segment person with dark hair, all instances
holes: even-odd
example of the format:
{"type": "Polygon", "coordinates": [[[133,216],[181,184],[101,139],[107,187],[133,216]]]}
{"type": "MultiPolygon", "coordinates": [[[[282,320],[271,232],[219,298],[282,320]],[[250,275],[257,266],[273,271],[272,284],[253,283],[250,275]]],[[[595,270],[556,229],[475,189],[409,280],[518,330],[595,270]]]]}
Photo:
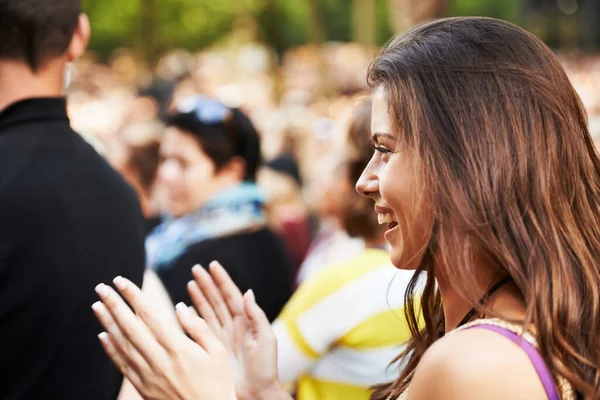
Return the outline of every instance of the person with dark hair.
{"type": "Polygon", "coordinates": [[[126,124],[115,139],[109,142],[109,149],[107,153],[107,158],[112,165],[136,191],[146,223],[146,233],[150,234],[161,222],[160,211],[156,197],[156,186],[160,157],[160,144],[161,136],[164,126],[156,121],[137,121],[126,124]]]}
{"type": "Polygon", "coordinates": [[[265,210],[265,199],[255,183],[256,174],[261,162],[259,135],[249,118],[238,109],[229,108],[214,100],[203,96],[195,96],[183,102],[167,119],[167,128],[160,147],[161,162],[158,174],[158,181],[166,195],[166,208],[169,218],[151,234],[146,242],[149,266],[157,272],[174,302],[190,302],[186,284],[193,279],[190,268],[197,264],[207,267],[214,260],[223,260],[234,280],[242,289],[254,289],[259,304],[264,307],[270,320],[275,319],[292,293],[292,271],[291,260],[281,239],[268,228],[265,210]]]}
{"type": "Polygon", "coordinates": [[[146,143],[129,146],[128,152],[128,156],[123,172],[127,180],[134,185],[139,199],[146,222],[146,233],[149,234],[160,224],[161,219],[159,213],[152,204],[153,200],[153,192],[156,180],[159,162],[160,141],[150,141],[146,143]]]}
{"type": "Polygon", "coordinates": [[[94,298],[87,292],[99,281],[121,273],[141,285],[144,268],[144,240],[143,221],[139,204],[132,190],[89,144],[70,128],[63,91],[69,63],[77,59],[85,51],[90,34],[89,20],[81,13],[79,0],[1,0],[0,5],[0,151],[0,396],[3,400],[36,399],[115,399],[123,379],[106,358],[94,336],[100,326],[88,309],[94,298]]]}

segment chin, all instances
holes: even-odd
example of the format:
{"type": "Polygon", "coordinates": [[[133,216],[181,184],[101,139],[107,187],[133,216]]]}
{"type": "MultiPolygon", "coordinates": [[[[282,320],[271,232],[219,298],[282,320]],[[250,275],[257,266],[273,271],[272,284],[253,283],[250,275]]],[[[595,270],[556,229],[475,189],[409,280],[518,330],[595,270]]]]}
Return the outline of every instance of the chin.
{"type": "Polygon", "coordinates": [[[420,261],[413,257],[407,259],[402,253],[401,251],[395,250],[393,248],[390,251],[390,260],[393,266],[399,270],[403,270],[414,271],[419,267],[420,261]]]}
{"type": "Polygon", "coordinates": [[[169,215],[170,215],[173,217],[178,218],[182,217],[187,214],[186,212],[179,207],[173,206],[172,207],[171,205],[166,208],[169,215]]]}

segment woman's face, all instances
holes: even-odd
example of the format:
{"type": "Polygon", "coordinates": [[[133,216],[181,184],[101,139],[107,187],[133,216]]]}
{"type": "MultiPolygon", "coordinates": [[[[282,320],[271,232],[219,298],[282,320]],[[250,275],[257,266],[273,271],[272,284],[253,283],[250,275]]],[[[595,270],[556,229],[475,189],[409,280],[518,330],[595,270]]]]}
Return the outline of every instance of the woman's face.
{"type": "Polygon", "coordinates": [[[381,88],[374,93],[372,115],[372,137],[375,148],[374,154],[359,180],[356,186],[359,193],[374,200],[380,224],[388,224],[385,238],[391,248],[390,255],[391,261],[397,268],[406,269],[416,269],[421,261],[428,238],[427,233],[432,222],[431,214],[423,213],[422,192],[414,162],[414,155],[406,149],[402,149],[398,144],[398,134],[395,129],[388,111],[388,104],[385,90],[381,88]]]}
{"type": "Polygon", "coordinates": [[[158,172],[158,182],[165,191],[166,211],[177,218],[201,208],[207,201],[225,186],[225,180],[216,170],[214,162],[205,154],[197,140],[190,134],[182,130],[172,127],[167,129],[162,140],[160,149],[161,161],[158,172]]]}

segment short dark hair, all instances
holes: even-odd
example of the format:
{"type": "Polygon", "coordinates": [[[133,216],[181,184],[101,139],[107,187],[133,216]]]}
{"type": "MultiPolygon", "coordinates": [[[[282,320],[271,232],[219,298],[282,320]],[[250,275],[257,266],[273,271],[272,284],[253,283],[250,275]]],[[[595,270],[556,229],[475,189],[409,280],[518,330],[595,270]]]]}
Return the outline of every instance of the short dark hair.
{"type": "Polygon", "coordinates": [[[160,161],[160,141],[156,140],[151,140],[151,141],[141,144],[132,145],[129,150],[129,156],[127,162],[127,167],[131,168],[137,175],[141,187],[147,194],[151,194],[156,178],[160,161]]]}
{"type": "Polygon", "coordinates": [[[193,135],[198,141],[203,151],[215,164],[217,170],[222,168],[235,157],[239,157],[244,160],[245,164],[244,180],[254,182],[256,178],[257,171],[262,162],[259,134],[250,119],[240,110],[236,108],[231,108],[228,117],[223,123],[213,124],[205,124],[198,120],[195,111],[189,112],[176,112],[169,115],[166,120],[166,125],[181,129],[193,135]]]}
{"type": "Polygon", "coordinates": [[[35,71],[45,63],[49,58],[59,56],[67,50],[78,24],[79,16],[81,12],[81,0],[0,0],[0,52],[0,59],[23,61],[35,71]]]}

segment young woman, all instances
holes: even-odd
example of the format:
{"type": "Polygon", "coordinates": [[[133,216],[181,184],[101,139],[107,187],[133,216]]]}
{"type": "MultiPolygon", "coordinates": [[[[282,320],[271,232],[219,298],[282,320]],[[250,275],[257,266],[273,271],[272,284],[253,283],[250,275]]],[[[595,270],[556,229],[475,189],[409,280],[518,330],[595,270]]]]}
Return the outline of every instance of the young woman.
{"type": "MultiPolygon", "coordinates": [[[[600,399],[600,162],[587,128],[585,110],[553,53],[537,38],[512,24],[488,18],[458,18],[433,21],[415,28],[393,40],[378,57],[369,70],[369,81],[375,90],[372,129],[376,151],[357,185],[359,192],[375,200],[375,208],[389,224],[385,237],[391,248],[390,258],[396,267],[418,271],[406,295],[409,301],[407,316],[413,336],[402,357],[406,367],[397,381],[377,389],[373,399],[600,399]],[[421,276],[426,279],[417,310],[414,289],[421,276]]],[[[186,378],[175,379],[170,372],[146,372],[126,361],[129,347],[150,352],[133,334],[122,340],[120,330],[105,322],[110,332],[102,340],[113,359],[131,371],[154,378],[150,387],[165,387],[155,382],[171,382],[172,387],[185,387],[186,378]]],[[[193,368],[220,365],[223,351],[199,320],[178,307],[183,324],[198,337],[204,358],[193,368]]],[[[243,303],[250,322],[249,338],[264,333],[256,322],[258,313],[249,293],[243,303]]],[[[211,383],[219,377],[225,396],[233,391],[226,366],[210,374],[211,383]]],[[[264,386],[261,399],[283,397],[274,378],[260,381],[264,386]]],[[[133,285],[128,282],[122,293],[137,304],[148,324],[152,324],[133,285]]],[[[147,329],[130,315],[117,320],[124,332],[147,329]]],[[[107,286],[100,287],[102,300],[122,307],[124,303],[107,286]]],[[[158,335],[170,347],[180,339],[158,335]]],[[[250,340],[249,345],[261,344],[268,358],[266,341],[250,340]]],[[[117,313],[99,312],[104,321],[117,313]]],[[[207,398],[200,389],[195,399],[207,398]]],[[[156,340],[150,344],[162,351],[156,340]]]]}

